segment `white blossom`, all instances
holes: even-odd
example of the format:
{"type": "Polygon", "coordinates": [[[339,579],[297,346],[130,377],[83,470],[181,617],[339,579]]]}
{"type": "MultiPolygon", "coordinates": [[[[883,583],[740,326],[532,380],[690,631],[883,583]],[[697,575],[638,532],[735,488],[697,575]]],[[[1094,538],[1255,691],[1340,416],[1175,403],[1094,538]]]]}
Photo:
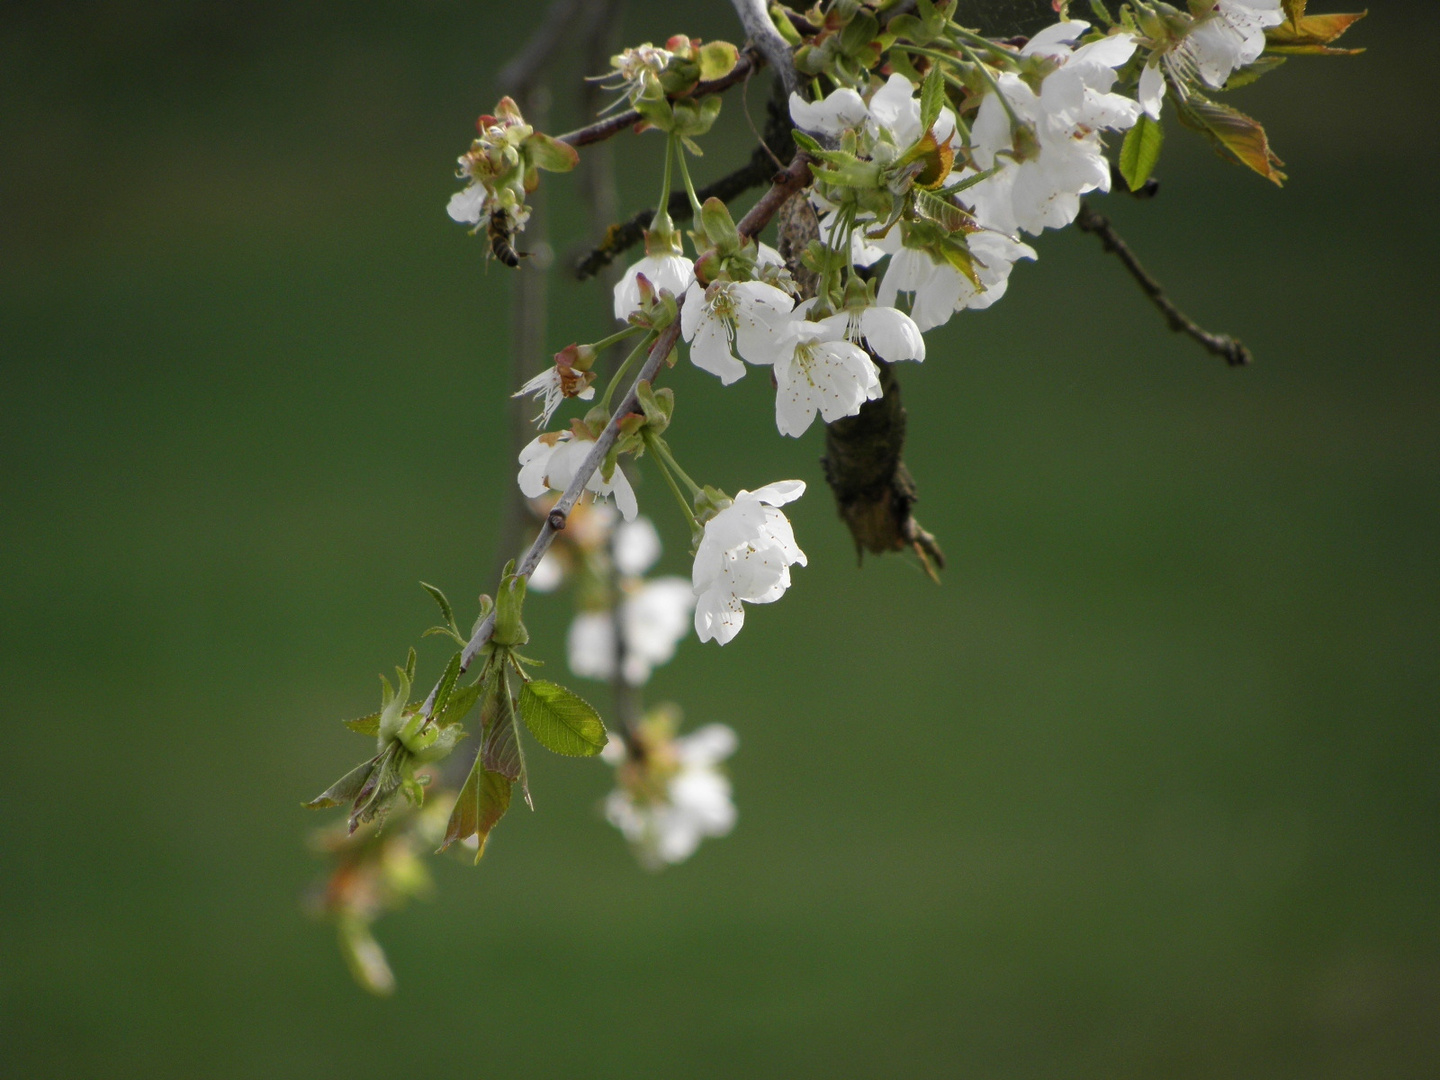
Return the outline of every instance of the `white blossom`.
{"type": "Polygon", "coordinates": [[[554,592],[563,582],[565,575],[564,565],[552,552],[546,551],[529,577],[527,587],[529,591],[544,593],[554,592]]]}
{"type": "Polygon", "coordinates": [[[797,93],[792,92],[789,99],[789,106],[791,117],[797,127],[803,130],[815,132],[833,138],[839,137],[845,130],[861,127],[869,119],[870,113],[864,101],[854,89],[842,88],[834,91],[822,100],[813,103],[807,102],[797,93]]]}
{"type": "MultiPolygon", "coordinates": [[[[897,149],[906,149],[919,141],[927,133],[921,127],[921,110],[915,87],[906,76],[895,72],[881,88],[874,93],[869,103],[869,116],[877,129],[888,133],[897,149]]],[[[943,145],[954,135],[956,128],[955,116],[948,107],[942,107],[932,129],[937,143],[943,145]]]]}
{"type": "Polygon", "coordinates": [[[661,542],[657,529],[648,517],[641,516],[632,521],[623,522],[615,530],[612,541],[612,554],[616,570],[624,576],[638,577],[651,567],[661,554],[661,542]]]}
{"type": "MultiPolygon", "coordinates": [[[[522,493],[531,499],[542,495],[548,490],[565,491],[574,478],[577,471],[594,445],[592,441],[578,438],[569,430],[541,434],[523,448],[518,458],[521,468],[517,479],[522,493]]],[[[638,504],[633,489],[621,468],[617,465],[608,483],[602,476],[603,469],[595,469],[585,488],[600,497],[613,495],[620,512],[626,520],[632,520],[638,512],[638,504]]]]}
{"type": "Polygon", "coordinates": [[[456,223],[478,225],[487,212],[488,193],[480,183],[472,183],[452,195],[447,206],[447,213],[456,223]]]}
{"type": "Polygon", "coordinates": [[[796,544],[790,523],[777,508],[801,496],[806,488],[801,480],[775,482],[753,492],[741,490],[732,503],[706,522],[693,564],[692,585],[697,601],[694,618],[697,635],[702,642],[714,640],[723,645],[732,639],[744,625],[743,603],[768,603],[778,599],[790,585],[789,565],[806,565],[806,557],[796,544]]]}
{"type": "Polygon", "coordinates": [[[1165,91],[1165,79],[1159,63],[1149,63],[1143,70],[1140,77],[1137,93],[1138,100],[1145,113],[1152,119],[1159,120],[1165,91]]]}
{"type": "MultiPolygon", "coordinates": [[[[623,627],[625,648],[623,674],[628,685],[639,686],[648,681],[653,668],[671,660],[679,642],[688,632],[692,610],[696,601],[691,585],[681,577],[660,577],[643,583],[620,602],[620,621],[623,627]]],[[[579,613],[572,622],[567,638],[569,667],[577,676],[606,680],[612,678],[615,670],[615,615],[608,611],[579,613]]]]}
{"type": "Polygon", "coordinates": [[[1265,48],[1265,29],[1279,25],[1285,17],[1280,0],[1214,0],[1210,10],[1198,18],[1175,50],[1177,62],[1192,68],[1211,87],[1222,88],[1233,71],[1257,60],[1265,48]]]}
{"type": "Polygon", "coordinates": [[[683,338],[690,343],[689,358],[698,367],[718,376],[724,385],[730,385],[745,374],[745,367],[733,354],[737,348],[742,358],[756,362],[775,348],[777,336],[794,304],[793,299],[776,287],[759,281],[734,282],[718,280],[703,288],[697,281],[690,284],[680,316],[683,338]]]}
{"type": "MultiPolygon", "coordinates": [[[[733,829],[737,815],[732,799],[730,780],[716,767],[734,752],[739,742],[733,730],[722,724],[709,724],[668,744],[677,767],[665,782],[663,799],[640,798],[622,786],[616,789],[605,799],[606,818],[635,846],[643,861],[654,867],[682,862],[696,851],[703,838],[725,836],[733,829]]],[[[618,744],[613,740],[606,748],[606,759],[623,764],[623,750],[610,750],[618,744]]]]}
{"type": "Polygon", "coordinates": [[[1080,195],[1093,190],[1109,191],[1110,169],[1099,134],[1100,129],[1123,130],[1133,125],[1142,108],[1135,100],[1108,92],[1116,80],[1116,70],[1134,53],[1135,39],[1128,33],[1113,34],[1074,50],[1064,43],[1082,33],[1089,24],[1072,22],[1057,24],[1036,35],[1023,51],[1030,55],[1046,55],[1060,64],[1044,78],[1038,93],[1015,73],[1003,73],[997,79],[1004,103],[994,91],[984,97],[972,128],[972,157],[982,171],[999,164],[1000,171],[970,188],[963,197],[972,204],[979,224],[1010,236],[1020,229],[1033,234],[1070,224],[1078,213],[1080,195]],[[1021,122],[1022,130],[1016,131],[1009,112],[1021,122]]]}
{"type": "Polygon", "coordinates": [[[925,359],[926,349],[922,332],[912,318],[891,305],[867,305],[860,309],[846,311],[846,338],[858,345],[864,343],[879,358],[888,362],[896,362],[910,360],[921,361],[925,359]]]}
{"type": "Polygon", "coordinates": [[[777,388],[776,421],[780,434],[798,437],[810,427],[817,410],[826,423],[857,413],[864,402],[881,396],[878,368],[863,350],[846,339],[848,316],[843,312],[812,323],[805,316],[814,304],[813,300],[799,304],[782,327],[772,351],[766,356],[751,359],[752,363],[772,363],[777,388]]]}
{"type": "Polygon", "coordinates": [[[694,279],[694,267],[692,261],[677,252],[659,255],[647,255],[629,267],[614,288],[614,314],[616,319],[625,320],[641,308],[641,296],[638,276],[643,274],[656,290],[665,289],[676,297],[682,296],[694,279]]]}
{"type": "Polygon", "coordinates": [[[589,372],[581,373],[571,368],[556,364],[547,368],[524,384],[512,397],[531,395],[538,400],[542,400],[542,411],[533,419],[541,426],[546,425],[562,401],[568,396],[587,401],[595,397],[595,388],[588,383],[594,378],[589,372]]]}
{"type": "Polygon", "coordinates": [[[986,308],[1004,295],[1013,264],[1021,258],[1036,259],[1035,249],[998,233],[981,230],[966,237],[972,260],[972,265],[982,287],[978,288],[972,280],[946,261],[936,259],[926,252],[906,247],[893,256],[877,291],[877,299],[881,305],[893,305],[899,292],[913,293],[911,316],[920,331],[944,324],[957,310],[986,308]]]}

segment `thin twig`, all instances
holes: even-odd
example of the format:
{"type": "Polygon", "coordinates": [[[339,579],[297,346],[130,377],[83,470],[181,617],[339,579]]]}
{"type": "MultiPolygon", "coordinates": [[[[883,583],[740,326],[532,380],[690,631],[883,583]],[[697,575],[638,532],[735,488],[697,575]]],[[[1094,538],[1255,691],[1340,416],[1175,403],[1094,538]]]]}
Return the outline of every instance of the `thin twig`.
{"type": "Polygon", "coordinates": [[[1206,331],[1178,309],[1165,293],[1162,286],[1143,267],[1134,253],[1115,231],[1109,220],[1082,201],[1076,223],[1079,230],[1098,236],[1105,251],[1115,254],[1163,316],[1172,331],[1185,333],[1209,352],[1224,359],[1229,366],[1243,366],[1252,363],[1253,356],[1244,344],[1229,335],[1206,331]]]}
{"type": "Polygon", "coordinates": [[[733,6],[749,38],[775,71],[782,84],[787,97],[799,90],[799,80],[794,65],[790,46],[781,35],[771,20],[767,0],[732,0],[733,6]]]}
{"type": "MultiPolygon", "coordinates": [[[[576,147],[588,145],[605,140],[640,123],[642,118],[636,110],[627,110],[591,125],[554,137],[559,141],[576,147]]],[[[684,96],[695,99],[721,92],[749,78],[764,62],[759,54],[743,49],[734,69],[718,79],[699,82],[684,96]]]]}

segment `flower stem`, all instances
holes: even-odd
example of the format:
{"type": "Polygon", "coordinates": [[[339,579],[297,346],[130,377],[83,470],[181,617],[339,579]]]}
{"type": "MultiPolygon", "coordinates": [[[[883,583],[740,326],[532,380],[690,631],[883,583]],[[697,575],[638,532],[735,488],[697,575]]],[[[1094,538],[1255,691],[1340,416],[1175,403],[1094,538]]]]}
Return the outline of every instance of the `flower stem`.
{"type": "Polygon", "coordinates": [[[662,179],[662,192],[657,204],[657,208],[650,225],[650,232],[674,233],[674,225],[668,210],[669,197],[672,180],[672,165],[674,140],[672,136],[667,143],[662,179]]]}
{"type": "Polygon", "coordinates": [[[666,464],[667,452],[663,452],[658,448],[664,445],[655,435],[645,432],[642,436],[648,448],[655,452],[655,458],[660,467],[660,471],[676,500],[680,506],[693,535],[702,530],[696,518],[692,507],[683,494],[666,464]]]}
{"type": "Polygon", "coordinates": [[[639,356],[643,354],[647,348],[655,340],[655,335],[653,331],[647,334],[619,366],[611,377],[599,403],[598,407],[609,413],[614,390],[639,356]]]}
{"type": "Polygon", "coordinates": [[[701,219],[702,207],[688,170],[688,166],[685,159],[685,149],[679,138],[671,137],[670,145],[678,161],[681,178],[691,204],[697,229],[701,219]]]}
{"type": "Polygon", "coordinates": [[[630,325],[626,328],[596,342],[591,345],[597,355],[602,353],[610,347],[643,330],[643,327],[630,325]]]}
{"type": "Polygon", "coordinates": [[[663,464],[682,480],[693,496],[702,494],[702,488],[691,479],[679,465],[674,458],[665,440],[647,429],[642,435],[648,448],[660,459],[663,464]]]}

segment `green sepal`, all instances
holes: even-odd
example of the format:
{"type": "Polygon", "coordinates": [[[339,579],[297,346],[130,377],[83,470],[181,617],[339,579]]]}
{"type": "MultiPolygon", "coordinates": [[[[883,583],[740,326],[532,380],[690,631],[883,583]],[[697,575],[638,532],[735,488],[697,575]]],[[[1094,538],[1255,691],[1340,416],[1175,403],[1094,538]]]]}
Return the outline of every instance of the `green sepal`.
{"type": "Polygon", "coordinates": [[[860,57],[869,51],[872,44],[880,31],[879,23],[875,18],[867,14],[861,13],[851,20],[840,33],[838,45],[841,51],[851,57],[860,57]]]}
{"type": "Polygon", "coordinates": [[[643,95],[633,102],[634,108],[651,127],[668,132],[674,127],[675,119],[671,104],[664,96],[655,97],[643,95]]]}
{"type": "Polygon", "coordinates": [[[1126,135],[1120,150],[1118,163],[1120,171],[1131,191],[1138,191],[1151,176],[1158,161],[1163,143],[1163,128],[1160,122],[1142,112],[1126,135]]]}
{"type": "Polygon", "coordinates": [[[528,632],[520,619],[526,592],[527,579],[514,574],[514,560],[507,565],[497,596],[496,617],[491,639],[496,645],[507,647],[525,645],[529,639],[528,632]]]}
{"type": "Polygon", "coordinates": [[[702,205],[700,217],[702,229],[710,245],[722,254],[730,254],[740,251],[741,240],[732,217],[725,203],[717,197],[711,197],[702,205]]]}
{"type": "Polygon", "coordinates": [[[520,712],[531,734],[547,749],[564,756],[587,757],[599,754],[607,742],[606,730],[596,710],[590,704],[567,688],[549,681],[533,680],[523,686],[520,696],[520,712]]]}
{"type": "Polygon", "coordinates": [[[771,20],[777,31],[787,44],[793,48],[801,44],[803,39],[786,14],[787,9],[778,3],[772,2],[769,6],[769,12],[771,20]]]}
{"type": "Polygon", "coordinates": [[[636,396],[648,428],[656,435],[663,433],[669,426],[674,407],[674,391],[668,387],[655,391],[649,381],[643,380],[636,385],[636,396]]]}
{"type": "Polygon", "coordinates": [[[713,81],[723,77],[733,71],[739,60],[739,51],[735,45],[724,41],[711,41],[701,46],[698,51],[698,59],[700,70],[700,80],[705,81],[713,81]]]}
{"type": "Polygon", "coordinates": [[[692,99],[682,99],[674,102],[671,107],[673,112],[674,122],[673,131],[682,136],[703,136],[709,132],[721,110],[722,100],[719,95],[711,95],[696,101],[692,99]]]}
{"type": "Polygon", "coordinates": [[[524,142],[525,147],[533,164],[540,169],[553,172],[569,172],[579,163],[579,155],[575,148],[552,137],[539,132],[534,132],[524,142]]]}

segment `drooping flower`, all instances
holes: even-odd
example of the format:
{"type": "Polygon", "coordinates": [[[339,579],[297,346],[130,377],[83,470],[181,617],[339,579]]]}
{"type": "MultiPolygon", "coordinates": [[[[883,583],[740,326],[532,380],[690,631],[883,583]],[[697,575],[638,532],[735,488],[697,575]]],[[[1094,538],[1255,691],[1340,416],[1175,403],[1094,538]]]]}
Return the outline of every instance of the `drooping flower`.
{"type": "Polygon", "coordinates": [[[857,309],[847,309],[846,339],[858,345],[868,345],[870,351],[884,361],[893,362],[910,360],[923,361],[926,355],[925,343],[921,330],[913,319],[892,305],[868,304],[857,309]]]}
{"type": "Polygon", "coordinates": [[[958,310],[986,308],[1004,295],[1013,264],[1021,258],[1036,259],[1035,249],[997,233],[983,230],[966,236],[974,270],[981,287],[949,262],[913,248],[904,248],[893,256],[877,291],[877,299],[881,305],[894,305],[900,292],[913,293],[911,316],[921,331],[942,325],[958,310]]]}
{"type": "Polygon", "coordinates": [[[798,437],[812,424],[817,411],[827,423],[857,413],[865,401],[881,397],[878,368],[864,350],[845,338],[850,321],[844,312],[813,323],[805,317],[813,305],[813,300],[800,304],[782,326],[768,355],[747,358],[753,363],[772,363],[777,387],[776,420],[780,434],[798,437]]]}
{"type": "Polygon", "coordinates": [[[789,99],[789,108],[792,120],[798,128],[835,138],[847,130],[862,127],[869,118],[870,114],[865,102],[854,89],[842,88],[834,91],[818,102],[807,102],[797,93],[792,92],[789,99]]]}
{"type": "Polygon", "coordinates": [[[717,767],[736,750],[738,740],[733,730],[724,724],[709,724],[680,739],[667,737],[674,725],[673,718],[666,723],[646,722],[636,734],[643,756],[633,760],[628,757],[622,743],[613,739],[604,750],[605,759],[616,766],[619,786],[605,799],[606,818],[627,837],[643,864],[652,869],[679,863],[691,856],[705,837],[725,837],[733,828],[737,817],[729,779],[717,767]]]}
{"type": "Polygon", "coordinates": [[[642,299],[638,276],[643,275],[657,291],[663,288],[678,298],[684,294],[695,278],[693,262],[676,249],[646,255],[628,268],[614,288],[614,318],[624,321],[641,309],[642,299]]]}
{"type": "Polygon", "coordinates": [[[773,349],[779,329],[794,306],[794,300],[778,288],[758,281],[734,282],[721,280],[704,287],[697,282],[691,283],[686,293],[686,302],[681,311],[682,336],[690,345],[690,359],[698,367],[718,376],[725,386],[745,375],[745,367],[733,354],[737,348],[741,357],[755,361],[773,349]]]}
{"type": "MultiPolygon", "coordinates": [[[[518,477],[519,488],[528,498],[535,498],[550,490],[565,492],[594,445],[593,440],[578,437],[573,429],[546,433],[538,436],[523,448],[518,459],[521,466],[518,477]]],[[[603,478],[603,469],[595,469],[585,488],[599,497],[614,496],[617,506],[625,520],[632,520],[639,510],[636,496],[622,469],[617,466],[608,481],[603,478]]]]}
{"type": "Polygon", "coordinates": [[[555,410],[565,398],[573,397],[589,401],[596,395],[592,384],[596,375],[588,369],[595,357],[594,348],[572,344],[554,355],[555,363],[531,379],[511,396],[520,397],[529,394],[543,401],[542,412],[534,419],[540,427],[547,425],[555,410]]]}
{"type": "Polygon", "coordinates": [[[800,497],[806,488],[803,481],[793,480],[774,483],[752,492],[741,490],[732,502],[705,523],[703,536],[697,549],[692,572],[692,587],[697,600],[694,619],[697,634],[702,642],[714,640],[723,645],[736,635],[744,623],[743,603],[770,603],[779,598],[790,585],[789,565],[806,565],[806,557],[796,544],[789,520],[776,508],[800,497]]]}
{"type": "MultiPolygon", "coordinates": [[[[677,645],[688,633],[691,613],[696,601],[690,583],[679,577],[661,577],[643,583],[620,601],[619,621],[623,627],[624,643],[623,676],[628,685],[639,686],[647,682],[654,668],[669,661],[673,656],[677,645]]],[[[614,676],[616,655],[615,615],[608,610],[579,613],[572,622],[567,639],[569,667],[578,676],[607,680],[614,676]]]]}

